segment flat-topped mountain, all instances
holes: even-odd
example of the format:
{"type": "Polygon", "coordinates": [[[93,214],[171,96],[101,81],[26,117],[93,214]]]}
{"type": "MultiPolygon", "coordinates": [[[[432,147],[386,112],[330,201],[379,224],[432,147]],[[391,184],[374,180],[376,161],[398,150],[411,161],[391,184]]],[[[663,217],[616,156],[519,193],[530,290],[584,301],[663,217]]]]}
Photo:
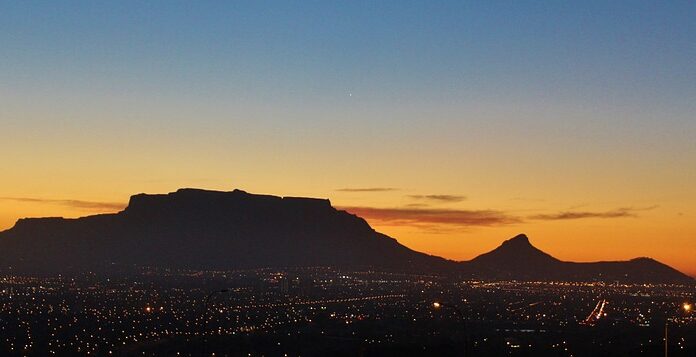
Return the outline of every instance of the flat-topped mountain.
{"type": "Polygon", "coordinates": [[[400,244],[394,239],[373,230],[364,219],[332,207],[329,200],[249,194],[240,190],[225,192],[190,189],[182,189],[172,193],[155,195],[141,194],[132,196],[126,209],[118,213],[90,216],[76,219],[48,218],[20,219],[13,228],[0,233],[0,267],[30,272],[54,272],[110,269],[114,267],[153,266],[199,269],[225,269],[270,267],[317,266],[356,267],[432,273],[449,273],[464,277],[499,279],[572,280],[611,280],[649,282],[684,282],[692,279],[661,263],[645,258],[622,262],[577,263],[563,262],[533,247],[526,236],[520,235],[503,243],[500,247],[468,262],[456,262],[414,251],[400,244]]]}
{"type": "Polygon", "coordinates": [[[0,234],[0,265],[39,271],[57,271],[67,269],[96,269],[113,265],[154,265],[187,268],[233,268],[334,265],[339,266],[375,266],[393,269],[406,268],[428,271],[441,270],[456,263],[414,251],[400,244],[394,239],[375,231],[361,218],[333,208],[328,200],[250,194],[240,190],[229,192],[182,189],[173,193],[162,195],[139,194],[132,196],[126,209],[120,213],[99,215],[75,219],[47,218],[19,220],[13,228],[0,234]]]}

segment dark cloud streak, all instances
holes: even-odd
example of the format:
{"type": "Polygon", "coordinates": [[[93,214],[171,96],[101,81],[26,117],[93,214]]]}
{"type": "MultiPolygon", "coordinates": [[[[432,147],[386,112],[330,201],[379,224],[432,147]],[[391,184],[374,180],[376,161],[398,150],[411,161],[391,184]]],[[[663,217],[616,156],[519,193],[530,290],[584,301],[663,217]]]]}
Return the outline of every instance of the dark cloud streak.
{"type": "Polygon", "coordinates": [[[394,208],[382,208],[359,206],[346,206],[338,208],[357,215],[371,221],[394,226],[409,226],[427,230],[446,230],[480,226],[487,227],[501,226],[524,223],[530,220],[566,220],[599,218],[603,219],[633,217],[638,217],[637,212],[654,209],[658,206],[639,208],[619,208],[614,210],[601,212],[581,211],[565,211],[547,214],[540,214],[524,217],[514,215],[504,211],[496,210],[469,210],[428,208],[423,206],[409,206],[394,208]]]}
{"type": "Polygon", "coordinates": [[[460,202],[466,200],[467,198],[466,196],[458,195],[439,195],[409,195],[410,198],[419,200],[423,200],[443,202],[460,202]]]}
{"type": "Polygon", "coordinates": [[[461,210],[439,209],[415,208],[386,208],[364,207],[341,207],[339,208],[369,220],[373,220],[392,225],[403,225],[421,227],[424,225],[447,225],[460,227],[483,226],[497,226],[520,223],[522,219],[512,216],[500,211],[490,210],[461,210]]]}
{"type": "Polygon", "coordinates": [[[637,217],[637,211],[641,211],[652,210],[658,206],[650,206],[652,207],[638,208],[619,208],[614,210],[601,212],[581,211],[566,211],[549,214],[541,214],[530,216],[527,218],[537,220],[569,220],[591,218],[601,218],[603,219],[616,218],[637,217]]]}
{"type": "Polygon", "coordinates": [[[101,202],[77,200],[61,199],[45,199],[37,198],[15,197],[0,197],[0,200],[20,202],[25,202],[43,204],[50,204],[87,210],[120,210],[125,208],[126,204],[113,202],[101,202]]]}

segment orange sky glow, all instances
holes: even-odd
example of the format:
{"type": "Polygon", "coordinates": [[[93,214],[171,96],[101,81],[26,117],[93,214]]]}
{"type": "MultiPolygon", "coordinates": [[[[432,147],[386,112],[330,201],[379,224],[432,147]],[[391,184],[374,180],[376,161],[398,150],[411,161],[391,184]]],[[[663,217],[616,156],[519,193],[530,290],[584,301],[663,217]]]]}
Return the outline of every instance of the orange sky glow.
{"type": "Polygon", "coordinates": [[[225,190],[242,189],[252,193],[329,198],[333,204],[365,217],[373,227],[413,249],[457,260],[469,259],[520,233],[526,233],[537,247],[563,260],[585,261],[612,260],[649,256],[696,276],[696,32],[693,3],[549,2],[351,2],[280,2],[271,6],[262,2],[177,3],[164,6],[93,2],[49,6],[33,2],[6,2],[0,6],[2,58],[0,65],[0,229],[8,229],[21,217],[56,216],[74,217],[120,210],[135,193],[166,193],[185,187],[225,190]]]}
{"type": "MultiPolygon", "coordinates": [[[[473,198],[470,192],[465,195],[427,195],[411,189],[369,190],[362,189],[353,191],[337,189],[314,193],[309,190],[290,190],[284,193],[258,189],[248,192],[307,196],[331,198],[333,205],[363,217],[377,230],[393,237],[412,249],[456,260],[466,260],[494,248],[504,240],[520,233],[526,233],[537,247],[563,260],[580,261],[621,260],[647,256],[660,260],[692,275],[696,275],[696,262],[692,252],[696,250],[696,245],[691,238],[696,230],[696,225],[678,206],[654,205],[619,207],[615,204],[570,206],[539,199],[523,199],[512,197],[491,203],[473,198]],[[447,200],[448,196],[463,197],[447,200]]],[[[28,216],[56,216],[77,217],[104,212],[116,212],[125,207],[128,198],[127,194],[79,199],[8,196],[0,198],[0,229],[12,227],[16,218],[28,216]]],[[[148,183],[146,192],[157,193],[173,191],[174,187],[153,188],[162,183],[148,183]]],[[[230,187],[212,187],[221,190],[232,190],[230,187]]],[[[141,192],[133,187],[133,192],[141,192]]]]}

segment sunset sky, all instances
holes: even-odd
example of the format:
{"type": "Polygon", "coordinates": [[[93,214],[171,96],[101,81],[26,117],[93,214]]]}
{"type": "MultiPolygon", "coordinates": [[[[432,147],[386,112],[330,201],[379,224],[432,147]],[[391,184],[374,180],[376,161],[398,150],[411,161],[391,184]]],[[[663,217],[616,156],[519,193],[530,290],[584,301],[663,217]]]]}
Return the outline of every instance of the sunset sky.
{"type": "Polygon", "coordinates": [[[134,192],[163,193],[186,187],[330,198],[333,204],[365,217],[374,227],[414,249],[458,260],[471,258],[524,231],[539,248],[561,259],[581,261],[612,260],[649,256],[696,276],[696,1],[467,2],[463,1],[228,2],[152,1],[7,1],[0,3],[0,149],[3,167],[0,176],[0,230],[10,228],[19,217],[50,216],[74,217],[121,210],[134,192]]]}

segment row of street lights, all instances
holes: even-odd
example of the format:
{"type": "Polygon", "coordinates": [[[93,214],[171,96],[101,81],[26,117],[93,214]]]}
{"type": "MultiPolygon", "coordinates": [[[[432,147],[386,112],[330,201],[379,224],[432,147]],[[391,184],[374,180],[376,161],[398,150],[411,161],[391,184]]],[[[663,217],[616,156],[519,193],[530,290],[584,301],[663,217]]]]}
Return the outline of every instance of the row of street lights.
{"type": "MultiPolygon", "coordinates": [[[[465,337],[465,341],[464,350],[466,356],[468,344],[467,343],[466,324],[466,320],[464,315],[460,308],[447,304],[438,301],[432,302],[432,307],[437,310],[445,308],[449,309],[456,312],[463,325],[465,337]]],[[[666,318],[665,323],[664,352],[665,357],[668,357],[669,350],[668,339],[668,323],[670,318],[666,318]]],[[[684,314],[690,313],[694,308],[694,303],[686,302],[682,304],[682,310],[684,314]]]]}
{"type": "MultiPolygon", "coordinates": [[[[464,314],[459,307],[457,307],[451,304],[436,301],[432,303],[432,307],[437,310],[448,309],[456,313],[462,324],[464,335],[464,355],[468,355],[468,338],[466,326],[466,319],[464,314]]],[[[212,297],[218,294],[223,294],[229,292],[228,288],[214,291],[208,295],[204,301],[203,324],[202,332],[204,344],[203,348],[205,351],[205,346],[206,342],[205,335],[207,329],[208,317],[208,305],[212,297]]],[[[670,318],[665,319],[665,335],[664,339],[665,357],[668,357],[669,350],[668,347],[668,323],[670,318]]],[[[694,304],[686,302],[682,304],[682,312],[686,314],[690,313],[694,308],[694,304]]]]}

